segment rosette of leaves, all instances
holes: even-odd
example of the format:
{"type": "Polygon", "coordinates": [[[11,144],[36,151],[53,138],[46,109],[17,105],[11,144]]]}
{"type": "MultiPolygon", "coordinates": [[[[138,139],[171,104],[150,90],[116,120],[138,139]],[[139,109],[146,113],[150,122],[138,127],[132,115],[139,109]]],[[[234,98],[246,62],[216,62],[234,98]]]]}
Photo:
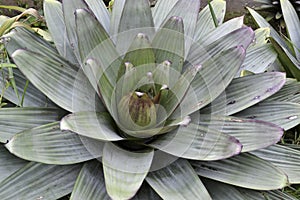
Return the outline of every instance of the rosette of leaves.
{"type": "MultiPolygon", "coordinates": [[[[244,27],[242,17],[223,23],[225,12],[225,1],[216,0],[211,2],[217,21],[216,25],[207,6],[199,13],[199,0],[160,0],[152,10],[146,0],[116,0],[110,14],[102,1],[86,0],[63,1],[45,0],[44,5],[45,17],[54,45],[23,28],[17,28],[3,37],[7,50],[18,67],[14,74],[20,92],[29,78],[23,107],[0,109],[1,141],[0,168],[0,199],[56,199],[69,194],[71,199],[242,199],[250,197],[261,199],[265,197],[276,199],[293,199],[277,189],[298,181],[299,157],[292,149],[274,145],[280,140],[284,129],[288,129],[298,124],[300,107],[297,103],[268,101],[268,97],[276,95],[285,82],[285,74],[278,72],[263,73],[234,79],[245,60],[246,49],[255,38],[252,28],[244,27]],[[288,159],[284,159],[287,154],[293,156],[288,159]]],[[[6,90],[5,97],[14,103],[18,102],[12,91],[6,90]]],[[[256,64],[264,58],[259,58],[247,65],[256,64]]]]}
{"type": "Polygon", "coordinates": [[[286,0],[281,0],[280,3],[283,14],[284,22],[285,20],[287,30],[287,34],[279,33],[261,16],[255,11],[249,8],[250,13],[255,20],[259,27],[266,27],[270,28],[270,39],[275,49],[278,54],[278,58],[281,64],[286,72],[288,77],[295,78],[299,81],[300,79],[300,21],[296,11],[290,1],[286,0]]]}

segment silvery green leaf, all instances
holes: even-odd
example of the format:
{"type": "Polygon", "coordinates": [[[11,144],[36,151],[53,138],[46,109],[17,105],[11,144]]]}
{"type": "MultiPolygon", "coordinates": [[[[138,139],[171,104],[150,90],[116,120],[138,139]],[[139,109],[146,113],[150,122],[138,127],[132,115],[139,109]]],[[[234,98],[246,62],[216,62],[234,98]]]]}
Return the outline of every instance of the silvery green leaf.
{"type": "Polygon", "coordinates": [[[283,134],[283,129],[271,123],[263,121],[258,120],[241,118],[224,116],[206,115],[201,115],[199,125],[201,125],[230,135],[234,137],[243,145],[242,152],[247,152],[267,147],[276,143],[280,140],[283,134]]]}
{"type": "Polygon", "coordinates": [[[246,189],[238,187],[233,186],[231,185],[208,179],[204,179],[203,182],[206,187],[211,195],[213,199],[218,200],[224,200],[222,199],[231,200],[243,199],[260,200],[264,199],[281,200],[283,199],[288,200],[296,200],[296,199],[289,195],[279,190],[269,191],[261,191],[246,189]]]}
{"type": "Polygon", "coordinates": [[[216,130],[212,129],[196,124],[191,123],[185,126],[181,126],[177,129],[166,134],[160,136],[155,140],[147,145],[179,157],[196,160],[215,160],[227,158],[240,153],[242,146],[238,140],[231,136],[223,133],[216,130]]]}
{"type": "Polygon", "coordinates": [[[161,1],[158,1],[153,9],[153,12],[152,12],[155,28],[158,29],[167,18],[167,17],[169,13],[173,8],[180,0],[165,0],[161,1]]]}
{"type": "Polygon", "coordinates": [[[77,63],[78,62],[76,57],[75,56],[68,37],[67,35],[65,23],[63,14],[62,5],[59,1],[53,0],[45,0],[43,8],[46,22],[50,33],[54,41],[54,43],[60,55],[68,60],[73,63],[77,63]]]}
{"type": "Polygon", "coordinates": [[[90,160],[101,155],[93,155],[85,146],[85,144],[77,134],[68,131],[64,132],[61,131],[58,122],[52,123],[37,127],[32,129],[26,130],[15,135],[5,146],[11,153],[20,157],[27,160],[39,162],[49,164],[60,164],[58,165],[79,163],[88,160],[90,160]]]}
{"type": "Polygon", "coordinates": [[[89,0],[85,0],[85,4],[86,2],[89,7],[91,11],[92,9],[93,14],[95,15],[97,19],[101,24],[103,26],[107,33],[109,33],[110,23],[110,14],[107,8],[106,7],[105,3],[102,1],[89,0]]]}
{"type": "Polygon", "coordinates": [[[300,105],[300,83],[295,79],[287,79],[285,85],[277,92],[266,100],[267,101],[281,101],[288,102],[299,103],[300,105]]]}
{"type": "MultiPolygon", "coordinates": [[[[122,12],[118,26],[117,38],[116,47],[122,56],[126,51],[127,51],[134,38],[138,33],[142,33],[148,35],[151,39],[154,34],[154,25],[151,11],[150,6],[148,0],[138,0],[140,1],[132,0],[126,0],[123,7],[122,12]]],[[[116,37],[113,34],[112,37],[116,37]]]]}
{"type": "Polygon", "coordinates": [[[277,92],[284,85],[285,81],[285,74],[278,72],[270,72],[266,73],[251,75],[234,79],[228,86],[223,93],[210,104],[211,105],[202,111],[208,113],[220,114],[231,115],[238,112],[243,110],[263,100],[277,92]]]}
{"type": "Polygon", "coordinates": [[[269,101],[264,101],[240,112],[235,115],[235,116],[240,117],[260,120],[270,122],[275,124],[281,127],[285,130],[292,128],[300,123],[300,106],[298,103],[282,102],[273,101],[267,102],[269,101]]]}
{"type": "Polygon", "coordinates": [[[30,162],[0,183],[0,196],[2,200],[21,199],[58,199],[68,194],[72,191],[77,176],[81,168],[81,165],[68,165],[64,166],[54,165],[47,165],[39,163],[30,162]]]}
{"type": "Polygon", "coordinates": [[[49,123],[54,122],[60,119],[62,113],[59,109],[51,108],[31,108],[28,107],[24,108],[0,108],[0,142],[5,143],[13,137],[16,133],[42,125],[49,123]]]}
{"type": "MultiPolygon", "coordinates": [[[[196,41],[200,40],[211,33],[211,32],[217,28],[215,25],[214,21],[209,5],[207,5],[200,11],[196,26],[196,31],[194,37],[196,41]]],[[[222,0],[214,0],[210,2],[210,3],[217,20],[217,24],[218,26],[222,24],[225,16],[226,6],[226,1],[222,0]]]]}
{"type": "MultiPolygon", "coordinates": [[[[170,61],[172,69],[179,73],[180,74],[182,70],[185,49],[184,44],[184,27],[182,18],[178,17],[171,17],[157,32],[152,42],[152,46],[154,50],[156,63],[161,63],[165,61],[170,61]]],[[[173,78],[176,79],[176,76],[173,78]]]]}
{"type": "Polygon", "coordinates": [[[103,110],[103,106],[100,101],[95,91],[81,70],[68,62],[57,54],[49,54],[46,56],[31,51],[19,49],[12,54],[12,57],[19,68],[30,81],[34,85],[55,103],[60,106],[69,111],[78,111],[83,110],[87,111],[103,110]],[[35,66],[31,64],[35,62],[35,66]]]}
{"type": "Polygon", "coordinates": [[[116,127],[113,126],[113,120],[109,114],[104,112],[100,113],[96,112],[79,112],[77,113],[73,113],[69,115],[66,116],[61,120],[60,125],[61,130],[68,130],[76,133],[83,136],[99,140],[108,141],[116,141],[124,139],[118,135],[117,132],[116,127]]]}
{"type": "Polygon", "coordinates": [[[76,28],[75,15],[75,11],[78,9],[87,9],[88,7],[84,0],[71,0],[73,1],[67,0],[63,0],[63,15],[65,22],[65,24],[67,35],[69,39],[70,45],[74,52],[74,53],[79,61],[80,61],[80,58],[78,50],[78,42],[76,34],[76,28]]]}
{"type": "Polygon", "coordinates": [[[146,180],[153,189],[164,199],[182,200],[187,199],[205,199],[209,200],[211,198],[209,194],[201,181],[188,161],[183,159],[180,159],[175,161],[169,165],[163,168],[149,173],[146,180]]]}
{"type": "Polygon", "coordinates": [[[106,200],[110,200],[105,188],[103,171],[102,164],[101,162],[97,160],[93,160],[93,161],[86,162],[83,166],[79,174],[75,183],[75,185],[71,195],[70,200],[84,200],[82,199],[91,200],[99,200],[97,199],[106,200]]]}
{"type": "Polygon", "coordinates": [[[297,60],[300,60],[300,21],[297,13],[294,7],[289,0],[280,0],[281,7],[284,20],[285,21],[288,33],[289,36],[296,56],[297,60]]]}
{"type": "Polygon", "coordinates": [[[261,158],[270,162],[285,172],[288,177],[289,181],[289,183],[293,184],[297,184],[300,183],[300,165],[299,161],[300,157],[300,151],[287,147],[280,145],[272,145],[270,147],[251,152],[251,154],[253,154],[261,158]]]}
{"type": "Polygon", "coordinates": [[[219,54],[220,52],[225,51],[229,49],[234,49],[234,47],[241,47],[245,49],[249,46],[252,42],[254,38],[254,33],[252,29],[247,27],[243,27],[239,29],[238,29],[223,36],[217,40],[210,40],[202,41],[198,43],[194,43],[191,48],[188,57],[184,66],[184,69],[191,65],[195,65],[202,64],[206,61],[219,54]]]}
{"type": "Polygon", "coordinates": [[[1,182],[15,172],[21,168],[28,163],[28,162],[13,155],[3,146],[5,145],[0,144],[0,182],[1,182]]]}
{"type": "Polygon", "coordinates": [[[277,53],[276,52],[271,44],[266,44],[264,45],[259,47],[253,48],[249,48],[247,51],[246,57],[244,62],[241,68],[241,70],[247,70],[256,73],[262,73],[266,71],[275,61],[277,57],[277,53]]]}
{"type": "MultiPolygon", "coordinates": [[[[229,20],[223,23],[219,26],[214,29],[208,34],[203,35],[202,38],[199,38],[195,37],[195,40],[198,42],[204,42],[208,44],[212,43],[222,37],[228,34],[241,28],[242,28],[243,24],[244,18],[242,15],[241,17],[237,17],[229,20]]],[[[201,29],[196,29],[199,30],[201,29]]]]}
{"type": "Polygon", "coordinates": [[[201,161],[191,161],[198,175],[215,180],[226,183],[242,187],[258,190],[272,190],[282,188],[288,185],[288,179],[286,175],[283,171],[279,169],[269,162],[247,153],[245,153],[223,160],[207,162],[201,161]]]}
{"type": "Polygon", "coordinates": [[[245,54],[243,47],[236,47],[229,50],[222,52],[214,57],[207,59],[207,61],[203,63],[201,68],[191,83],[190,89],[189,89],[179,107],[175,111],[172,117],[178,118],[178,116],[184,116],[194,112],[198,110],[208,104],[212,101],[224,91],[227,86],[232,80],[238,69],[244,60],[245,54]]]}
{"type": "Polygon", "coordinates": [[[193,38],[196,28],[196,24],[200,7],[200,1],[196,0],[188,0],[190,1],[183,0],[179,0],[170,11],[167,16],[163,23],[158,27],[162,27],[165,22],[170,18],[174,16],[182,18],[184,26],[185,48],[185,54],[184,58],[187,58],[190,48],[194,41],[193,42],[193,38]]]}
{"type": "Polygon", "coordinates": [[[109,142],[107,142],[104,147],[102,160],[104,173],[105,183],[107,192],[112,199],[128,199],[134,196],[141,186],[149,170],[151,165],[154,152],[152,150],[148,152],[133,152],[125,150],[109,142]]]}

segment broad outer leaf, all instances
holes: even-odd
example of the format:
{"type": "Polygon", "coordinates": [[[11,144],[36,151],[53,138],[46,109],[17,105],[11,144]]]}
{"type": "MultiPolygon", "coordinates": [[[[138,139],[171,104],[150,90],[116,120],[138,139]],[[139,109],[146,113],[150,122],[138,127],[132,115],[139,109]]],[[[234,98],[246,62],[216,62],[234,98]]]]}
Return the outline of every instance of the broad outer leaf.
{"type": "Polygon", "coordinates": [[[42,125],[49,123],[54,122],[59,120],[62,114],[58,109],[52,108],[31,108],[25,107],[27,108],[1,108],[0,111],[0,142],[5,143],[13,137],[16,133],[42,125]]]}
{"type": "Polygon", "coordinates": [[[155,191],[164,199],[180,200],[189,199],[205,199],[209,200],[211,198],[206,189],[188,161],[183,159],[180,159],[161,169],[156,171],[154,171],[149,173],[146,180],[155,191]]]}
{"type": "Polygon", "coordinates": [[[247,153],[244,153],[237,156],[231,158],[218,161],[209,162],[197,161],[192,161],[192,165],[195,167],[195,171],[201,176],[241,187],[249,188],[259,190],[272,190],[282,188],[288,185],[288,181],[287,177],[283,171],[277,168],[269,162],[247,153]]]}
{"type": "Polygon", "coordinates": [[[112,125],[114,124],[113,120],[108,113],[86,112],[78,112],[80,113],[75,113],[65,116],[60,123],[60,126],[61,130],[67,130],[72,131],[80,135],[99,140],[108,141],[116,141],[124,139],[118,135],[116,130],[114,126],[112,125]]]}
{"type": "Polygon", "coordinates": [[[83,110],[88,111],[93,111],[97,110],[96,106],[101,106],[101,103],[93,88],[81,70],[79,70],[58,55],[52,55],[52,57],[46,56],[26,50],[19,49],[12,54],[12,57],[19,68],[32,83],[41,91],[58,105],[71,112],[83,110]],[[36,63],[33,66],[32,63],[36,63]]]}
{"type": "Polygon", "coordinates": [[[245,52],[243,47],[235,47],[219,54],[214,57],[209,58],[206,62],[203,63],[201,68],[191,83],[190,89],[189,89],[180,105],[176,110],[172,117],[176,118],[187,115],[196,111],[208,104],[212,101],[224,91],[227,86],[231,81],[235,75],[243,61],[245,56],[245,52]]]}
{"type": "Polygon", "coordinates": [[[107,142],[104,147],[102,160],[104,173],[105,181],[106,188],[109,195],[112,199],[128,199],[134,196],[138,190],[141,186],[150,168],[152,162],[153,154],[154,154],[153,150],[148,152],[131,152],[120,148],[109,142],[107,142]]]}
{"type": "Polygon", "coordinates": [[[110,199],[106,191],[105,185],[104,182],[104,176],[102,167],[102,163],[97,160],[92,160],[94,161],[87,162],[84,164],[78,176],[73,190],[71,195],[70,200],[100,200],[98,199],[105,200],[110,200],[110,199]]]}
{"type": "Polygon", "coordinates": [[[215,160],[227,158],[240,153],[242,146],[234,137],[227,135],[212,129],[208,129],[205,127],[191,123],[186,126],[181,126],[177,129],[169,133],[160,136],[155,140],[148,145],[155,148],[173,155],[189,159],[200,160],[215,160]]]}
{"type": "Polygon", "coordinates": [[[60,55],[68,60],[73,63],[78,63],[77,59],[74,54],[73,50],[70,44],[68,36],[67,37],[66,26],[64,20],[63,14],[62,5],[59,1],[53,0],[45,0],[43,9],[44,11],[46,23],[55,45],[60,55]]]}
{"type": "Polygon", "coordinates": [[[287,174],[289,181],[289,183],[293,184],[297,184],[300,183],[300,165],[299,161],[300,157],[300,152],[297,150],[287,147],[279,145],[274,145],[267,148],[251,152],[253,154],[261,158],[270,162],[282,170],[287,174]]]}
{"type": "Polygon", "coordinates": [[[0,197],[2,200],[21,199],[58,199],[66,195],[72,191],[76,178],[80,170],[81,165],[69,165],[65,166],[51,165],[47,165],[39,163],[30,162],[22,168],[16,172],[0,183],[0,197]]]}
{"type": "Polygon", "coordinates": [[[152,15],[153,15],[154,24],[156,29],[158,29],[167,18],[167,17],[169,13],[173,8],[176,4],[176,3],[180,1],[181,0],[165,0],[161,1],[158,1],[153,9],[152,15]]]}
{"type": "Polygon", "coordinates": [[[265,102],[260,103],[240,112],[235,115],[235,116],[240,117],[260,120],[270,122],[279,126],[280,127],[284,128],[284,130],[287,130],[299,124],[300,122],[300,105],[296,103],[284,102],[272,102],[274,101],[269,102],[265,101],[265,102]]]}
{"type": "Polygon", "coordinates": [[[90,153],[81,140],[79,136],[71,132],[62,132],[59,128],[59,123],[55,122],[53,123],[41,126],[21,132],[13,137],[5,146],[12,153],[24,159],[43,163],[52,164],[70,164],[77,163],[92,159],[101,155],[96,155],[90,153]]]}
{"type": "Polygon", "coordinates": [[[0,183],[5,179],[15,172],[19,169],[23,167],[24,165],[28,163],[28,162],[13,155],[1,144],[0,147],[0,183]]]}
{"type": "Polygon", "coordinates": [[[206,127],[217,130],[223,133],[229,134],[239,140],[242,145],[243,145],[242,152],[246,152],[267,147],[276,143],[280,140],[283,134],[283,129],[271,123],[253,119],[238,118],[236,117],[201,115],[199,124],[206,127]]]}
{"type": "Polygon", "coordinates": [[[203,110],[203,112],[207,112],[209,113],[231,115],[247,108],[263,100],[277,92],[284,85],[285,81],[285,74],[278,72],[272,72],[266,73],[252,75],[234,79],[233,80],[222,94],[211,103],[210,107],[203,110]]]}

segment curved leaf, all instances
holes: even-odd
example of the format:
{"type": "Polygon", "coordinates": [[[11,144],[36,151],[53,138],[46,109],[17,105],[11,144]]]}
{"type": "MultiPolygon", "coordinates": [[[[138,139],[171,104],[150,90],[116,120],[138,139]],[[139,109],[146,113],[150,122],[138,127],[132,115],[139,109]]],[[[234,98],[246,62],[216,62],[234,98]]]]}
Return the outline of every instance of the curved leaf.
{"type": "Polygon", "coordinates": [[[167,17],[169,13],[173,8],[180,0],[166,0],[162,1],[157,1],[157,2],[152,12],[154,24],[156,29],[158,29],[167,18],[167,17]]]}
{"type": "Polygon", "coordinates": [[[284,20],[286,24],[288,33],[290,37],[292,43],[294,47],[294,50],[297,60],[300,60],[300,21],[297,13],[290,1],[286,0],[280,0],[281,7],[284,20]]]}
{"type": "Polygon", "coordinates": [[[97,19],[101,24],[103,26],[107,33],[109,33],[110,19],[110,14],[107,8],[106,7],[105,3],[103,1],[85,0],[85,1],[89,7],[93,12],[97,19]]]}
{"type": "Polygon", "coordinates": [[[171,66],[176,72],[181,73],[183,64],[185,48],[184,45],[184,26],[182,18],[178,17],[171,17],[157,32],[153,40],[152,41],[152,46],[154,50],[156,63],[161,63],[167,60],[171,62],[171,66]]]}
{"type": "Polygon", "coordinates": [[[300,122],[300,105],[296,103],[282,102],[267,102],[267,101],[258,104],[245,110],[238,113],[234,116],[245,118],[255,119],[270,122],[279,126],[287,130],[299,124],[300,122]]]}
{"type": "Polygon", "coordinates": [[[166,167],[156,171],[150,172],[147,177],[146,180],[153,189],[164,199],[182,200],[187,199],[205,199],[209,200],[211,198],[206,189],[197,175],[187,160],[179,159],[166,167]]]}
{"type": "Polygon", "coordinates": [[[240,153],[242,146],[234,137],[227,135],[212,129],[208,129],[205,127],[190,123],[190,124],[186,126],[181,126],[177,129],[169,133],[162,135],[152,142],[147,145],[156,148],[160,150],[176,156],[189,159],[202,160],[214,160],[223,159],[240,153]]]}
{"type": "Polygon", "coordinates": [[[187,115],[196,111],[208,104],[212,101],[224,91],[227,86],[231,81],[235,75],[238,69],[242,63],[245,56],[245,50],[241,47],[236,47],[229,50],[223,52],[214,57],[212,57],[202,64],[201,68],[191,83],[190,87],[179,107],[175,111],[172,117],[176,118],[187,115]]]}
{"type": "Polygon", "coordinates": [[[14,136],[5,146],[10,152],[24,159],[49,164],[70,164],[77,163],[92,159],[101,155],[95,155],[87,149],[79,136],[71,132],[64,132],[60,131],[58,122],[48,124],[24,131],[14,136]]]}
{"type": "Polygon", "coordinates": [[[246,152],[267,147],[276,143],[280,140],[283,134],[283,129],[271,123],[252,119],[247,119],[234,117],[220,116],[213,116],[201,115],[200,122],[199,124],[208,128],[214,129],[220,132],[228,134],[234,137],[243,145],[242,152],[246,152]]]}
{"type": "Polygon", "coordinates": [[[222,94],[211,103],[210,107],[204,109],[203,112],[207,112],[215,114],[220,114],[231,115],[247,108],[263,100],[277,92],[284,85],[285,81],[285,74],[278,72],[269,72],[271,73],[266,73],[251,75],[239,78],[233,79],[233,80],[226,89],[223,94],[222,94]]]}
{"type": "MultiPolygon", "coordinates": [[[[243,27],[243,24],[244,18],[242,15],[241,17],[237,17],[229,20],[219,26],[214,29],[208,34],[203,35],[202,38],[199,38],[195,37],[195,40],[200,43],[203,42],[210,44],[217,40],[226,35],[243,27]]],[[[196,28],[196,32],[200,30],[196,28]]],[[[197,33],[195,33],[195,36],[197,36],[197,33]]],[[[199,21],[198,22],[199,24],[199,21]]]]}
{"type": "Polygon", "coordinates": [[[261,158],[270,162],[282,170],[286,173],[289,179],[289,182],[292,184],[300,183],[300,165],[299,161],[300,157],[300,151],[292,149],[293,148],[286,147],[279,145],[274,145],[267,148],[251,152],[253,154],[261,158]]]}
{"type": "Polygon", "coordinates": [[[298,81],[295,79],[287,79],[285,85],[277,92],[266,100],[267,101],[278,101],[291,102],[300,104],[300,82],[296,82],[298,81]]]}
{"type": "Polygon", "coordinates": [[[28,162],[24,160],[14,156],[6,149],[5,149],[4,145],[1,144],[0,147],[0,183],[5,179],[28,163],[28,162]]]}
{"type": "Polygon", "coordinates": [[[148,172],[150,168],[153,156],[153,151],[145,152],[137,153],[139,152],[130,152],[120,148],[109,142],[104,145],[104,147],[102,160],[106,187],[108,193],[111,198],[116,199],[128,199],[134,196],[140,187],[148,172]]]}
{"type": "Polygon", "coordinates": [[[185,48],[185,54],[184,58],[186,58],[189,52],[190,48],[194,41],[193,42],[193,37],[195,32],[199,9],[200,9],[200,1],[196,0],[188,0],[190,1],[183,0],[179,0],[170,11],[164,21],[165,22],[170,18],[174,16],[176,16],[182,18],[184,26],[185,48]]]}
{"type": "Polygon", "coordinates": [[[62,113],[60,110],[53,108],[30,108],[26,107],[28,108],[1,108],[0,111],[0,142],[5,143],[13,137],[16,133],[42,125],[49,123],[54,122],[60,119],[62,113]]]}
{"type": "MultiPolygon", "coordinates": [[[[125,3],[121,3],[121,5],[124,5],[122,11],[121,17],[119,22],[118,27],[116,47],[122,55],[126,52],[133,40],[135,36],[139,33],[143,33],[149,36],[149,38],[152,38],[154,33],[154,27],[152,15],[150,8],[149,2],[146,0],[138,0],[140,1],[132,0],[126,0],[125,3]]],[[[112,37],[116,37],[113,34],[112,37]]],[[[119,2],[115,2],[115,4],[119,2]]]]}
{"type": "MultiPolygon", "coordinates": [[[[207,35],[209,35],[213,30],[217,28],[214,23],[213,17],[209,7],[209,5],[208,5],[200,11],[196,26],[196,31],[194,37],[194,38],[196,41],[200,40],[207,35]]],[[[221,25],[223,22],[225,16],[226,6],[226,1],[222,0],[212,0],[214,1],[210,1],[210,3],[211,5],[217,20],[218,25],[221,25]]]]}
{"type": "Polygon", "coordinates": [[[63,14],[62,5],[59,1],[53,0],[45,0],[44,3],[43,9],[47,26],[52,37],[54,41],[54,43],[60,55],[68,60],[73,63],[77,63],[78,62],[75,56],[67,36],[66,27],[64,20],[63,14]]]}
{"type": "Polygon", "coordinates": [[[277,54],[271,44],[266,44],[264,45],[259,47],[253,48],[249,48],[249,50],[247,52],[245,60],[241,68],[241,70],[247,70],[256,73],[261,73],[265,72],[268,68],[269,66],[273,64],[277,57],[277,54]]]}
{"type": "Polygon", "coordinates": [[[32,83],[41,91],[45,94],[52,100],[60,106],[67,110],[72,112],[77,111],[83,110],[88,111],[94,111],[100,108],[96,108],[96,106],[100,106],[101,104],[96,93],[82,72],[72,65],[57,55],[53,58],[36,53],[26,50],[19,49],[12,54],[12,57],[19,68],[32,83]],[[36,65],[32,65],[33,62],[36,65]],[[88,98],[91,101],[87,101],[88,98]],[[95,101],[91,100],[95,99],[95,101]]]}
{"type": "Polygon", "coordinates": [[[61,120],[60,125],[61,130],[67,130],[72,131],[80,135],[99,140],[108,141],[116,141],[124,139],[118,135],[116,130],[114,126],[113,127],[114,122],[113,120],[108,113],[85,112],[77,112],[79,113],[74,113],[66,116],[61,120]]]}
{"type": "Polygon", "coordinates": [[[194,166],[196,171],[198,175],[237,186],[259,190],[272,190],[282,188],[288,185],[288,181],[287,177],[282,170],[280,170],[270,163],[264,160],[250,154],[244,153],[237,156],[231,158],[218,161],[208,162],[192,161],[192,165],[194,166]]]}
{"type": "Polygon", "coordinates": [[[87,9],[88,7],[84,0],[73,0],[71,1],[67,0],[63,0],[62,9],[63,7],[63,13],[65,24],[67,35],[68,38],[71,46],[78,60],[80,60],[80,56],[78,50],[78,43],[76,33],[76,32],[75,11],[78,9],[87,9]]]}
{"type": "Polygon", "coordinates": [[[104,182],[104,176],[102,167],[102,163],[96,160],[94,160],[84,164],[78,176],[73,190],[71,195],[70,200],[81,200],[85,199],[92,200],[99,200],[97,199],[106,200],[110,200],[110,199],[106,191],[105,185],[104,182]]]}
{"type": "Polygon", "coordinates": [[[39,163],[30,162],[0,183],[0,197],[2,200],[19,199],[34,199],[38,198],[45,199],[58,199],[66,195],[71,192],[75,182],[77,176],[80,171],[81,165],[70,165],[66,166],[48,165],[43,164],[39,163]]]}

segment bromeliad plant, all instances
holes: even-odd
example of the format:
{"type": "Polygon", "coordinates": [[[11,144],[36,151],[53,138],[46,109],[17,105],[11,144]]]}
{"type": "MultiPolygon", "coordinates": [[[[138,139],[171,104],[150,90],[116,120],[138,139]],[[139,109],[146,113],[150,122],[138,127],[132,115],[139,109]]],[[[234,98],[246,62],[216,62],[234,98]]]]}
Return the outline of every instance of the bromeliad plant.
{"type": "MultiPolygon", "coordinates": [[[[21,92],[27,77],[31,82],[27,87],[23,107],[0,109],[0,141],[7,144],[1,145],[0,164],[0,199],[57,199],[70,193],[72,199],[244,199],[248,196],[259,199],[266,197],[274,199],[293,199],[276,189],[284,187],[290,182],[299,182],[299,153],[290,148],[274,145],[281,137],[284,130],[299,124],[299,104],[266,99],[281,89],[285,82],[285,74],[277,72],[263,73],[234,79],[245,59],[245,51],[254,38],[254,32],[249,28],[243,26],[242,18],[236,18],[223,24],[225,1],[217,0],[211,2],[217,21],[213,21],[208,6],[199,13],[199,0],[160,0],[152,11],[147,0],[115,0],[112,13],[108,12],[102,1],[88,0],[63,1],[45,0],[44,5],[45,18],[55,45],[47,42],[32,32],[22,28],[17,28],[2,38],[9,53],[20,71],[15,71],[17,86],[21,92]]],[[[5,97],[14,103],[13,94],[8,92],[5,97]]],[[[263,58],[258,58],[246,65],[259,63],[263,58]]]]}

